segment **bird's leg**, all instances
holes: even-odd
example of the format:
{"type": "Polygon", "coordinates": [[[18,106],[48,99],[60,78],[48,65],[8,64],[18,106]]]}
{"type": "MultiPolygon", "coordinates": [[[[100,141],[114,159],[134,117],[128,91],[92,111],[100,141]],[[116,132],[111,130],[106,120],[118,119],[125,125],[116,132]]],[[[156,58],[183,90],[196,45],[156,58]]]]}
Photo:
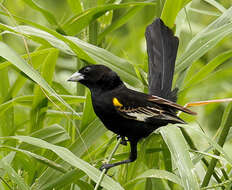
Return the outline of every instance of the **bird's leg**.
{"type": "Polygon", "coordinates": [[[121,139],[121,140],[120,144],[125,145],[126,147],[127,143],[128,140],[126,140],[125,136],[117,135],[117,141],[120,137],[121,139]]]}
{"type": "Polygon", "coordinates": [[[123,164],[129,163],[135,161],[137,158],[137,141],[130,141],[131,152],[130,153],[129,159],[114,163],[110,164],[103,164],[100,169],[101,170],[105,169],[107,170],[113,167],[123,164]]]}

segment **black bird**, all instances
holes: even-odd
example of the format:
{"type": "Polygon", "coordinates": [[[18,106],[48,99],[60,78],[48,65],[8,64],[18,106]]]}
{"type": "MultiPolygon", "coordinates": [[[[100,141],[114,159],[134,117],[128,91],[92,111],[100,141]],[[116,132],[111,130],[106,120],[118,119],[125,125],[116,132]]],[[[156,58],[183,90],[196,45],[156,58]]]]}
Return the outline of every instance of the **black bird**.
{"type": "Polygon", "coordinates": [[[179,110],[189,114],[196,114],[193,112],[175,103],[177,90],[172,91],[171,89],[176,56],[178,45],[178,38],[174,36],[171,30],[165,26],[161,19],[156,19],[152,24],[147,27],[146,32],[147,48],[149,60],[149,94],[146,94],[132,90],[126,87],[123,82],[117,74],[109,68],[103,65],[92,65],[84,67],[70,77],[67,81],[79,82],[90,89],[93,107],[96,114],[107,128],[108,129],[122,137],[124,144],[126,136],[130,144],[131,150],[129,159],[111,164],[104,164],[100,169],[108,169],[118,165],[135,161],[137,157],[137,144],[139,140],[146,137],[156,129],[169,123],[185,123],[183,120],[176,116],[176,112],[179,110]]]}

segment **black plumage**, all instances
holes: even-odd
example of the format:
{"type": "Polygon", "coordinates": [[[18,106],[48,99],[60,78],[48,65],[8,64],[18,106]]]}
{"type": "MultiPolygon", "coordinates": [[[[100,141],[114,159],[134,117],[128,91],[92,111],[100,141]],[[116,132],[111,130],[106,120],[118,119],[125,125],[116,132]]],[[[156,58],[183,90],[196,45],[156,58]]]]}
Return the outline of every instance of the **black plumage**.
{"type": "Polygon", "coordinates": [[[176,58],[178,47],[179,42],[178,38],[174,36],[172,31],[168,27],[164,25],[163,21],[158,17],[152,24],[147,27],[145,33],[147,45],[147,50],[149,62],[149,71],[148,75],[149,89],[149,93],[156,95],[175,102],[177,98],[176,94],[177,92],[177,88],[173,91],[171,90],[176,58]]]}
{"type": "Polygon", "coordinates": [[[185,122],[176,116],[176,111],[179,110],[191,114],[195,114],[195,113],[173,102],[176,100],[176,93],[171,90],[174,67],[178,43],[178,39],[174,37],[172,31],[167,27],[163,23],[160,19],[156,19],[152,24],[147,27],[146,33],[149,61],[149,86],[150,94],[146,94],[132,90],[126,87],[122,81],[116,73],[107,67],[102,65],[95,65],[87,66],[75,73],[70,77],[69,81],[77,81],[86,86],[90,89],[93,107],[96,114],[107,128],[113,132],[120,135],[124,140],[126,136],[131,146],[130,159],[115,163],[102,165],[102,167],[107,169],[122,164],[132,162],[137,159],[137,144],[140,139],[146,137],[156,129],[169,123],[183,123],[185,122]]]}

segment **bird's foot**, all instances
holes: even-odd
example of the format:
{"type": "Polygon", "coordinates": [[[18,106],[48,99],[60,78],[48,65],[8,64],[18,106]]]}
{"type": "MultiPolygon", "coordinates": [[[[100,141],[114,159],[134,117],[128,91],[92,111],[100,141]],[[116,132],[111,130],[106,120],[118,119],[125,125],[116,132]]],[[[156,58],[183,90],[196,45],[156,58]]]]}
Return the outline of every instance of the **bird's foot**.
{"type": "Polygon", "coordinates": [[[103,164],[100,168],[100,169],[102,172],[105,168],[107,173],[108,169],[111,169],[109,168],[114,167],[114,164],[103,164]]]}
{"type": "Polygon", "coordinates": [[[118,135],[117,137],[117,141],[120,137],[121,139],[120,145],[121,144],[126,146],[127,145],[127,141],[128,141],[124,136],[118,135]]]}

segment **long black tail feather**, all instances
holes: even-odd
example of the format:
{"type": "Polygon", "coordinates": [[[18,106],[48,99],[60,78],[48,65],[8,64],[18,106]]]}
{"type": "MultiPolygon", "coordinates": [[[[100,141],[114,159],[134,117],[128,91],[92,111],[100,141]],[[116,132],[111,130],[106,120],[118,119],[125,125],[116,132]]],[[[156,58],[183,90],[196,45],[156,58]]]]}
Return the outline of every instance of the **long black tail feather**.
{"type": "Polygon", "coordinates": [[[147,50],[149,62],[149,72],[148,76],[149,88],[149,93],[175,102],[177,98],[177,89],[171,90],[174,71],[175,65],[176,56],[179,42],[178,38],[174,36],[172,30],[167,27],[159,17],[153,23],[146,28],[146,33],[145,33],[147,44],[147,50]]]}

